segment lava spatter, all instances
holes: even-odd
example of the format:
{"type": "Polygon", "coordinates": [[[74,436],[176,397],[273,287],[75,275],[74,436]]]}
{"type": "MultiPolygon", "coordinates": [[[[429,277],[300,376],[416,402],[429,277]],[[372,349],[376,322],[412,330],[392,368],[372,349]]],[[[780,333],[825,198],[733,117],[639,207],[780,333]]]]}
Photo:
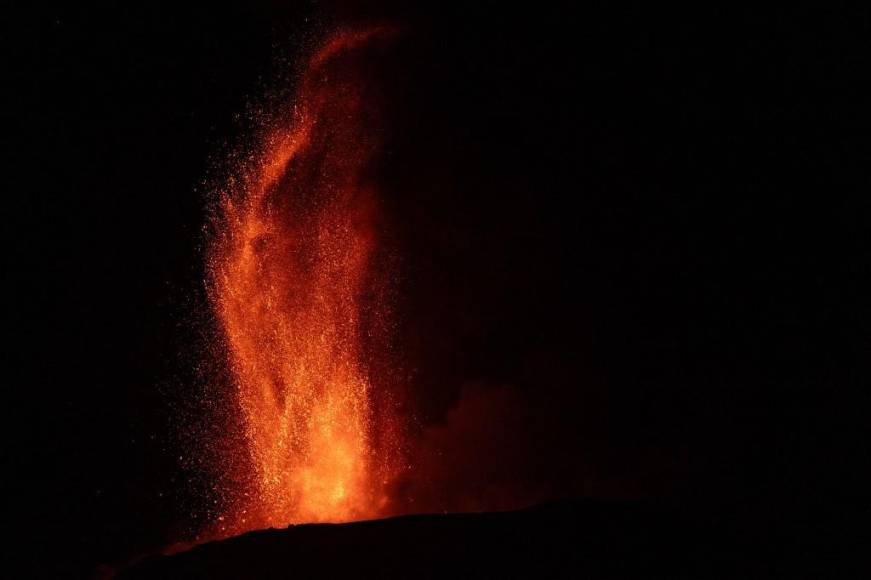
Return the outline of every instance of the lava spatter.
{"type": "Polygon", "coordinates": [[[376,266],[379,247],[377,186],[366,176],[366,169],[378,155],[380,112],[370,80],[359,66],[365,48],[392,35],[389,29],[376,28],[335,34],[313,55],[301,76],[291,113],[265,131],[261,150],[254,153],[220,194],[208,257],[209,288],[212,307],[225,341],[227,361],[234,384],[231,404],[242,417],[245,462],[227,462],[237,469],[243,464],[250,473],[226,475],[239,484],[221,517],[221,530],[226,535],[302,522],[338,522],[382,516],[396,443],[380,435],[385,412],[372,410],[373,386],[365,337],[374,332],[371,326],[388,308],[383,299],[384,269],[376,266]]]}

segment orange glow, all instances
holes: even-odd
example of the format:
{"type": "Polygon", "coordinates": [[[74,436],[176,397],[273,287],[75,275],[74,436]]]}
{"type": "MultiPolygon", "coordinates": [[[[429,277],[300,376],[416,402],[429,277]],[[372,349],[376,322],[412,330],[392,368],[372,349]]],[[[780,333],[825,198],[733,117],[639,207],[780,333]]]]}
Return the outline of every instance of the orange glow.
{"type": "Polygon", "coordinates": [[[225,337],[229,365],[235,382],[235,406],[241,414],[249,473],[228,473],[228,478],[242,483],[220,519],[225,535],[301,522],[338,522],[377,517],[386,509],[386,486],[393,470],[396,442],[374,437],[385,412],[374,413],[366,337],[374,332],[372,320],[383,316],[384,270],[375,266],[379,246],[377,190],[366,178],[365,169],[377,155],[378,106],[358,65],[360,48],[390,34],[388,30],[378,28],[334,35],[311,59],[301,78],[292,112],[266,132],[262,148],[231,181],[220,200],[216,230],[209,247],[210,300],[225,337]]]}

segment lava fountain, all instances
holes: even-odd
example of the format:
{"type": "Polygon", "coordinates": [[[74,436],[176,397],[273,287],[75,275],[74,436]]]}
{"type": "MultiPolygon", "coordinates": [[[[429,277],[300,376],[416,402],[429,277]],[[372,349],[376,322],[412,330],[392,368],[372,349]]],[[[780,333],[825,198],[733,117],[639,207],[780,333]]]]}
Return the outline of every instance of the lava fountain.
{"type": "Polygon", "coordinates": [[[387,331],[385,295],[390,280],[381,260],[378,190],[368,171],[379,152],[377,91],[362,65],[370,47],[379,46],[392,33],[383,27],[335,34],[315,53],[300,76],[291,109],[263,133],[262,149],[249,157],[220,194],[208,254],[210,300],[224,340],[227,362],[234,384],[231,404],[238,414],[243,432],[243,461],[227,462],[245,466],[246,473],[225,474],[238,485],[221,518],[226,534],[303,522],[339,522],[383,516],[388,499],[386,491],[400,445],[390,426],[394,419],[375,388],[372,346],[387,331]]]}

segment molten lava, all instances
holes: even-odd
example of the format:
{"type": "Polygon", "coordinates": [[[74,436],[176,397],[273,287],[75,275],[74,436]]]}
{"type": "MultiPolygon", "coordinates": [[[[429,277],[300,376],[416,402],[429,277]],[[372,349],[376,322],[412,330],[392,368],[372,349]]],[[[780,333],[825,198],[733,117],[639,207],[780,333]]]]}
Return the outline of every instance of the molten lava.
{"type": "Polygon", "coordinates": [[[365,172],[377,157],[379,116],[376,94],[360,63],[362,50],[390,34],[384,28],[337,34],[312,57],[300,80],[292,111],[266,131],[263,147],[237,174],[221,197],[208,263],[211,301],[226,342],[228,362],[234,381],[234,402],[243,426],[246,473],[227,474],[239,486],[221,519],[228,534],[301,522],[337,522],[381,516],[387,501],[385,488],[395,464],[397,442],[384,435],[385,409],[374,409],[370,337],[383,330],[385,270],[379,266],[378,192],[365,172]]]}

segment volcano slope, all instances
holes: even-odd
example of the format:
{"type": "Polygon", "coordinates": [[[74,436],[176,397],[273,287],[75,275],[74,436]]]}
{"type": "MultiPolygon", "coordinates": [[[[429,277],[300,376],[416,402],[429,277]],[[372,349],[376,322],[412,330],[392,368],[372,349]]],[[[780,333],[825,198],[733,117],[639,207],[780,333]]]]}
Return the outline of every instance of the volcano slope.
{"type": "Polygon", "coordinates": [[[728,578],[827,577],[840,561],[819,543],[785,529],[761,533],[727,518],[702,518],[668,506],[634,502],[571,501],[549,503],[513,512],[414,515],[345,524],[307,524],[253,532],[221,541],[209,543],[175,555],[151,556],[122,571],[116,577],[126,580],[161,578],[241,578],[274,579],[318,577],[411,578],[469,577],[480,578],[534,577],[617,578],[728,578]]]}

